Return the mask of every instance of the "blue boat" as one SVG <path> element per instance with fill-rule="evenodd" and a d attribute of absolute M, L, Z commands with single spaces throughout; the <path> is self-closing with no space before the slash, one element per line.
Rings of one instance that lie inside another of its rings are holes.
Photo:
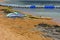
<path fill-rule="evenodd" d="M 44 8 L 47 9 L 54 9 L 56 7 L 53 5 L 45 5 Z"/>
<path fill-rule="evenodd" d="M 35 5 L 31 5 L 30 8 L 36 8 L 36 6 Z"/>

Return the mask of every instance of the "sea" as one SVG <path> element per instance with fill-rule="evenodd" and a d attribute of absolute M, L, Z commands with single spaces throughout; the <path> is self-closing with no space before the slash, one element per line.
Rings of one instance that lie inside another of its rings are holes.
<path fill-rule="evenodd" d="M 27 12 L 33 15 L 38 16 L 50 17 L 54 19 L 53 20 L 59 23 L 60 23 L 60 9 L 42 9 L 38 8 L 40 9 L 36 8 L 32 9 L 28 8 L 12 8 L 15 10 L 20 10 L 24 12 Z M 21 5 L 37 5 L 37 4 L 41 5 L 45 4 L 43 5 L 48 4 L 60 5 L 60 1 L 55 1 L 53 2 L 54 1 L 49 2 L 51 1 L 39 1 L 41 2 L 37 1 L 32 1 L 28 2 L 30 1 L 24 1 L 26 2 L 22 1 L 24 2 L 18 0 L 18 1 L 13 0 L 9 2 L 6 3 L 18 4 Z"/>
<path fill-rule="evenodd" d="M 54 18 L 52 19 L 58 23 L 60 23 L 60 9 L 40 9 L 36 8 L 36 9 L 24 8 L 14 8 L 14 10 L 20 10 L 24 12 L 29 12 L 27 13 L 31 14 L 35 16 L 39 16 L 48 17 Z"/>

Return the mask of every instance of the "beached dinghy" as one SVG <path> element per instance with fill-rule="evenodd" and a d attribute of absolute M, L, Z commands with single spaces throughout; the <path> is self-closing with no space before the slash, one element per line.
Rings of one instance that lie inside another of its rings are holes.
<path fill-rule="evenodd" d="M 17 12 L 13 12 L 15 13 L 11 13 L 7 14 L 7 17 L 13 18 L 17 18 L 15 17 L 19 18 L 23 18 L 24 16 L 24 14 L 21 14 Z"/>

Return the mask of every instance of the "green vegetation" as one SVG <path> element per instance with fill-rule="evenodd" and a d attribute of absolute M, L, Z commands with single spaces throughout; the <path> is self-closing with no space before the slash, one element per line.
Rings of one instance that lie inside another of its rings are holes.
<path fill-rule="evenodd" d="M 39 19 L 39 17 L 30 15 L 26 15 L 26 17 L 33 19 Z"/>
<path fill-rule="evenodd" d="M 4 12 L 8 14 L 9 13 L 13 12 L 12 8 L 10 7 L 6 7 L 2 9 Z"/>

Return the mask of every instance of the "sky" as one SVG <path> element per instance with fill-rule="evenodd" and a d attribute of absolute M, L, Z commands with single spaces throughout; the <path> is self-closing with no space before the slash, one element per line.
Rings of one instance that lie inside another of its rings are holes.
<path fill-rule="evenodd" d="M 60 1 L 60 0 L 4 0 L 7 1 Z"/>

